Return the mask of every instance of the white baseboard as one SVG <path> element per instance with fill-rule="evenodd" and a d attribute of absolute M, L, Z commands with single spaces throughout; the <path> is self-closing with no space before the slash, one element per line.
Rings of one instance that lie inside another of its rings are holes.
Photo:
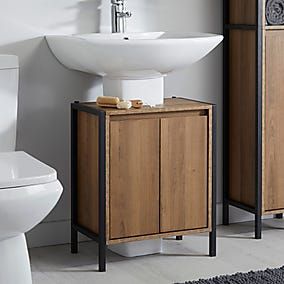
<path fill-rule="evenodd" d="M 45 222 L 41 223 L 28 233 L 26 234 L 27 238 L 28 247 L 32 248 L 33 247 L 39 247 L 57 245 L 70 243 L 70 220 L 64 220 L 62 221 Z M 80 233 L 79 240 L 84 241 L 88 240 L 88 238 L 83 236 Z"/>
<path fill-rule="evenodd" d="M 70 220 L 64 220 L 62 221 L 44 222 L 40 224 L 27 234 L 28 246 L 31 247 L 39 247 L 46 246 L 63 244 L 70 243 Z M 243 222 L 250 221 L 254 220 L 254 215 L 234 207 L 230 207 L 230 222 L 233 223 Z M 217 225 L 222 224 L 222 204 L 217 204 Z M 84 242 L 89 239 L 81 235 L 80 235 L 79 240 Z M 269 218 L 272 216 L 268 216 L 264 218 Z"/>

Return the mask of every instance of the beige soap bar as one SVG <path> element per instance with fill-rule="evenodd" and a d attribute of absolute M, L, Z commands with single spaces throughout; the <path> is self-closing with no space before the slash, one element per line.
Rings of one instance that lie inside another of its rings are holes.
<path fill-rule="evenodd" d="M 121 101 L 123 102 L 119 102 L 117 105 L 117 108 L 120 109 L 129 109 L 133 106 L 132 105 L 131 101 Z"/>
<path fill-rule="evenodd" d="M 120 103 L 120 99 L 117 97 L 110 97 L 102 96 L 97 98 L 97 105 L 105 107 L 112 107 L 116 108 L 119 103 Z"/>

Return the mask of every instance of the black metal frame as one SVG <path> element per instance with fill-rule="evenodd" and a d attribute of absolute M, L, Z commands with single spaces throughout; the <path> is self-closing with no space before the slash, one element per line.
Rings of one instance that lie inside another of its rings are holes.
<path fill-rule="evenodd" d="M 251 213 L 255 215 L 255 239 L 261 239 L 262 223 L 262 90 L 262 79 L 263 57 L 262 53 L 263 47 L 263 37 L 262 33 L 263 23 L 263 0 L 256 0 L 257 22 L 255 25 L 238 24 L 229 24 L 229 11 L 230 9 L 228 0 L 224 0 L 223 5 L 224 37 L 225 35 L 223 57 L 223 80 L 224 78 L 223 87 L 223 108 L 224 112 L 223 123 L 223 133 L 224 137 L 223 144 L 224 153 L 223 160 L 223 225 L 229 225 L 229 206 L 234 206 Z M 229 77 L 229 32 L 234 29 L 241 30 L 256 30 L 256 46 L 257 48 L 255 64 L 256 70 L 256 106 L 256 139 L 257 143 L 256 148 L 256 155 L 255 168 L 256 172 L 255 179 L 255 208 L 250 207 L 238 202 L 233 201 L 229 199 L 229 138 L 229 84 L 230 86 Z"/>
<path fill-rule="evenodd" d="M 229 23 L 229 0 L 223 0 L 223 22 L 224 26 L 223 33 L 224 37 L 223 48 L 223 225 L 229 225 L 229 205 L 228 201 L 229 201 L 228 191 L 229 181 L 229 170 L 228 172 L 229 164 L 229 147 L 228 149 L 229 141 L 229 135 L 228 131 L 229 127 L 229 113 L 228 109 L 229 103 L 229 96 L 227 95 L 229 92 L 229 63 L 227 59 L 229 58 L 229 28 L 227 23 Z"/>
<path fill-rule="evenodd" d="M 263 29 L 262 31 L 263 23 L 263 0 L 256 0 L 257 22 L 257 29 L 256 44 L 257 48 L 256 57 L 256 67 L 257 72 L 256 79 L 256 88 L 257 92 L 256 97 L 256 125 L 257 129 L 256 134 L 257 147 L 256 151 L 257 157 L 255 167 L 256 165 L 256 190 L 255 195 L 256 199 L 255 202 L 256 206 L 255 223 L 255 239 L 262 239 L 262 96 L 263 92 L 262 83 L 263 53 L 262 55 L 263 47 Z"/>
<path fill-rule="evenodd" d="M 217 109 L 216 105 L 212 105 L 212 230 L 209 234 L 209 254 L 212 258 L 216 256 L 217 247 L 216 249 L 217 244 L 216 227 L 216 223 L 217 215 L 216 217 L 217 205 Z"/>
<path fill-rule="evenodd" d="M 106 242 L 106 186 L 105 158 L 106 156 L 105 135 L 105 112 L 94 108 L 89 108 L 76 102 L 71 105 L 71 253 L 78 253 L 78 232 L 80 232 L 98 243 L 99 247 L 99 272 L 106 272 L 106 251 L 107 247 Z M 77 129 L 77 117 L 78 111 L 83 111 L 98 116 L 99 120 L 99 234 L 96 234 L 78 224 L 78 220 L 77 215 L 78 211 L 77 204 Z"/>

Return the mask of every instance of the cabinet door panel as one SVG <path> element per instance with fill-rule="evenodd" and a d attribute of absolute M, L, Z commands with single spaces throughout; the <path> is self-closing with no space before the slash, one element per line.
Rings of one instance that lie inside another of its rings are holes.
<path fill-rule="evenodd" d="M 284 209 L 284 176 L 283 172 L 284 168 L 284 149 L 283 145 L 284 137 L 284 129 L 283 125 L 284 119 L 284 82 L 284 35 L 283 31 L 270 31 L 266 33 L 266 84 L 265 107 L 265 186 L 264 190 L 265 194 L 264 198 L 265 210 L 268 211 L 280 209 Z"/>
<path fill-rule="evenodd" d="M 161 232 L 166 232 L 193 229 L 200 228 L 204 228 L 208 226 L 207 218 L 208 212 L 208 143 L 207 127 L 208 123 L 206 116 L 191 116 L 187 117 L 167 118 L 161 120 L 161 193 L 160 200 L 161 204 L 160 223 L 160 228 Z"/>
<path fill-rule="evenodd" d="M 140 120 L 134 120 L 112 121 L 110 128 L 111 133 L 110 138 L 110 159 L 111 163 L 110 170 L 110 237 L 113 239 L 159 233 L 159 119 L 142 119 Z"/>

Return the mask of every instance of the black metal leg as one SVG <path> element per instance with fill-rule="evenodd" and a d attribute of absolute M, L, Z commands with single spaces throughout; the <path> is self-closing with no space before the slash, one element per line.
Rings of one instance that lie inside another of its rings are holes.
<path fill-rule="evenodd" d="M 71 231 L 71 253 L 74 254 L 78 253 L 78 234 L 77 230 L 75 230 L 72 226 Z"/>
<path fill-rule="evenodd" d="M 261 214 L 255 214 L 255 239 L 261 239 L 262 237 L 262 221 Z"/>
<path fill-rule="evenodd" d="M 106 245 L 103 243 L 99 242 L 99 272 L 105 272 L 106 270 Z"/>
<path fill-rule="evenodd" d="M 216 139 L 217 131 L 217 125 L 216 121 L 217 117 L 216 107 L 214 104 L 212 108 L 213 112 L 212 117 L 213 117 L 212 122 L 213 135 L 212 140 L 212 215 L 211 213 L 212 221 L 212 230 L 209 235 L 209 253 L 210 257 L 215 257 L 217 253 L 216 242 L 216 207 L 217 199 L 216 195 L 217 187 L 217 175 L 216 177 L 217 169 L 217 158 L 216 160 L 217 154 L 217 143 Z"/>
<path fill-rule="evenodd" d="M 77 110 L 73 109 L 73 107 L 71 107 L 71 253 L 74 253 L 72 254 L 78 253 L 78 231 L 72 226 L 77 223 Z M 75 102 L 76 104 L 79 102 Z"/>
<path fill-rule="evenodd" d="M 262 151 L 263 147 L 262 142 L 262 136 L 263 124 L 262 122 L 263 118 L 262 114 L 263 110 L 263 86 L 262 82 L 263 78 L 263 44 L 263 28 L 262 30 L 263 22 L 262 16 L 263 12 L 263 5 L 262 0 L 255 1 L 256 5 L 257 17 L 257 23 L 256 44 L 257 48 L 256 57 L 256 70 L 257 74 L 256 79 L 256 130 L 256 161 L 255 165 L 256 173 L 256 186 L 255 197 L 256 201 L 255 230 L 255 239 L 262 239 L 262 155 L 263 155 Z"/>
<path fill-rule="evenodd" d="M 183 240 L 183 236 L 176 236 L 176 240 L 180 240 L 179 241 Z"/>
<path fill-rule="evenodd" d="M 275 217 L 277 219 L 283 219 L 283 213 L 279 213 L 281 214 L 276 214 Z"/>
<path fill-rule="evenodd" d="M 216 228 L 214 231 L 210 232 L 209 239 L 210 239 L 209 242 L 209 253 L 210 257 L 216 257 L 217 252 L 215 251 L 217 251 L 216 246 L 217 241 L 216 234 Z"/>
<path fill-rule="evenodd" d="M 228 61 L 229 55 L 229 41 L 230 33 L 226 26 L 229 22 L 229 16 L 230 10 L 229 6 L 231 1 L 223 0 L 223 20 L 224 28 L 223 32 L 224 36 L 223 61 L 223 221 L 223 225 L 229 225 L 229 202 L 228 204 L 229 196 L 229 137 L 230 133 L 229 132 L 229 127 L 230 115 L 229 111 L 230 101 L 229 103 L 230 96 L 228 95 L 230 90 L 229 85 L 229 59 Z"/>
<path fill-rule="evenodd" d="M 229 205 L 227 201 L 225 200 L 223 200 L 223 225 L 227 225 L 231 224 L 229 222 Z"/>
<path fill-rule="evenodd" d="M 99 119 L 99 272 L 106 272 L 106 174 L 105 167 L 106 155 L 105 132 L 105 114 L 100 112 Z"/>

